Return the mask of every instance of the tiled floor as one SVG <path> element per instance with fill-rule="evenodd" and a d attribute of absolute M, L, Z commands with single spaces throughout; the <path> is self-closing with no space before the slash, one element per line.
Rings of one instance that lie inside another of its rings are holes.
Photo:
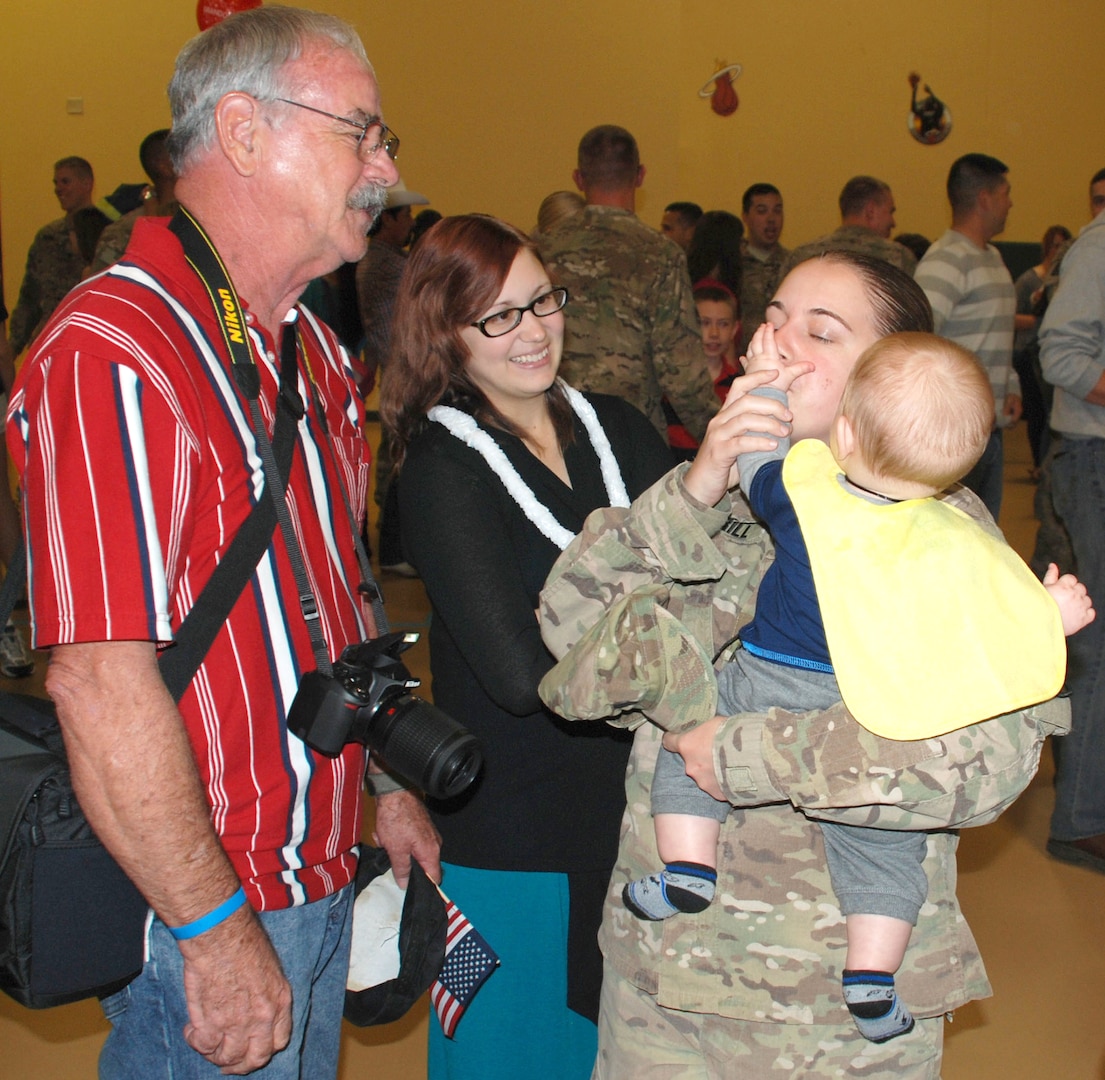
<path fill-rule="evenodd" d="M 1105 877 L 1054 862 L 1043 852 L 1052 800 L 1050 756 L 1045 752 L 1045 765 L 1024 796 L 996 824 L 963 833 L 960 850 L 960 897 L 984 956 L 994 988 L 994 997 L 960 1010 L 948 1027 L 943 1080 L 1105 1080 Z M 95 1076 L 95 1058 L 106 1028 L 95 1003 L 84 1003 L 42 1013 L 29 1013 L 0 995 L 0 1080 L 47 1077 L 51 1080 L 73 1080 Z M 346 1080 L 374 1077 L 409 1080 L 425 1076 L 425 1003 L 402 1021 L 381 1029 L 346 1029 L 341 1077 Z M 1027 449 L 1021 426 L 1007 441 L 1005 500 L 1000 521 L 1012 545 L 1027 558 L 1034 537 Z M 382 581 L 392 628 L 426 629 L 427 609 L 420 582 L 387 577 Z M 428 676 L 424 641 L 405 654 L 409 666 L 417 675 Z"/>

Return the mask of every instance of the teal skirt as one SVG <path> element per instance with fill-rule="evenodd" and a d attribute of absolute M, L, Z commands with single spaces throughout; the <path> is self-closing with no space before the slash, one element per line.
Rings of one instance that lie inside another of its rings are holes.
<path fill-rule="evenodd" d="M 569 917 L 568 875 L 555 873 L 494 871 L 444 864 L 442 888 L 500 957 L 501 966 L 487 979 L 460 1020 L 452 1039 L 445 1038 L 435 1015 L 430 1016 L 428 1067 L 428 1080 L 514 1080 L 527 1076 L 541 1076 L 543 1080 L 589 1080 L 597 1051 L 596 1025 L 567 1007 L 567 948 Z"/>

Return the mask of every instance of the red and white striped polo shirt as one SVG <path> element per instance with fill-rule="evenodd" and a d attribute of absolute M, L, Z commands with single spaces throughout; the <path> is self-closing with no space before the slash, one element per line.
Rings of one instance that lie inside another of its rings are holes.
<path fill-rule="evenodd" d="M 238 389 L 210 302 L 164 218 L 139 221 L 123 261 L 70 292 L 36 342 L 18 379 L 9 410 L 8 445 L 22 476 L 35 645 L 127 639 L 169 643 L 258 497 L 269 498 L 246 404 Z M 355 868 L 354 847 L 359 837 L 364 749 L 351 745 L 335 760 L 316 754 L 286 728 L 285 718 L 302 674 L 315 666 L 280 528 L 180 704 L 218 834 L 256 909 L 277 909 L 320 899 L 351 881 Z M 332 452 L 311 408 L 301 419 L 287 498 L 332 657 L 365 634 L 357 588 L 359 575 L 350 525 L 336 480 L 339 469 L 353 508 L 364 508 L 370 456 L 361 431 L 363 416 L 347 358 L 330 330 L 301 308 L 300 394 L 310 402 L 305 367 L 319 389 L 331 434 Z M 271 435 L 278 374 L 278 346 L 254 325 L 249 334 L 261 376 L 261 406 Z"/>

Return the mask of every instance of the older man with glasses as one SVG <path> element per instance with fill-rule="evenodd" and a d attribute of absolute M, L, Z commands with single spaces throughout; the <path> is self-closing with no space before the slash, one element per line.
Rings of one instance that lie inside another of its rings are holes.
<path fill-rule="evenodd" d="M 381 119 L 377 82 L 354 30 L 333 17 L 273 6 L 232 16 L 185 45 L 170 86 L 179 215 L 139 221 L 123 260 L 70 294 L 23 369 L 11 407 L 10 446 L 22 471 L 37 645 L 53 649 L 47 682 L 65 735 L 77 795 L 98 834 L 147 899 L 153 912 L 143 973 L 103 1004 L 113 1026 L 101 1057 L 101 1078 L 207 1077 L 230 1073 L 283 1078 L 336 1076 L 366 750 L 351 744 L 334 758 L 319 755 L 289 731 L 286 719 L 302 674 L 375 632 L 372 612 L 361 603 L 350 506 L 364 508 L 369 462 L 349 361 L 332 332 L 295 303 L 309 281 L 364 254 L 367 233 L 396 177 L 398 140 Z M 177 707 L 157 667 L 158 647 L 169 644 L 257 501 L 271 497 L 260 461 L 269 439 L 290 458 L 285 501 L 292 529 L 276 533 Z M 417 797 L 381 775 L 375 827 L 402 883 L 414 858 L 438 878 L 438 839 Z M 317 612 L 300 603 L 293 563 L 298 548 Z M 298 396 L 307 413 L 283 403 Z"/>

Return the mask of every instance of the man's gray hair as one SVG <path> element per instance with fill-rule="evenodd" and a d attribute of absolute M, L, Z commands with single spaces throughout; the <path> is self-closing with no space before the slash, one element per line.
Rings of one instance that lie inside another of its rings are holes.
<path fill-rule="evenodd" d="M 266 102 L 292 93 L 282 76 L 286 65 L 300 56 L 312 40 L 332 43 L 336 47 L 350 52 L 372 70 L 357 32 L 350 25 L 332 15 L 277 5 L 267 5 L 230 16 L 191 39 L 180 52 L 168 90 L 172 119 L 169 147 L 176 173 L 181 174 L 195 154 L 212 146 L 215 136 L 215 107 L 226 93 L 243 92 Z"/>

